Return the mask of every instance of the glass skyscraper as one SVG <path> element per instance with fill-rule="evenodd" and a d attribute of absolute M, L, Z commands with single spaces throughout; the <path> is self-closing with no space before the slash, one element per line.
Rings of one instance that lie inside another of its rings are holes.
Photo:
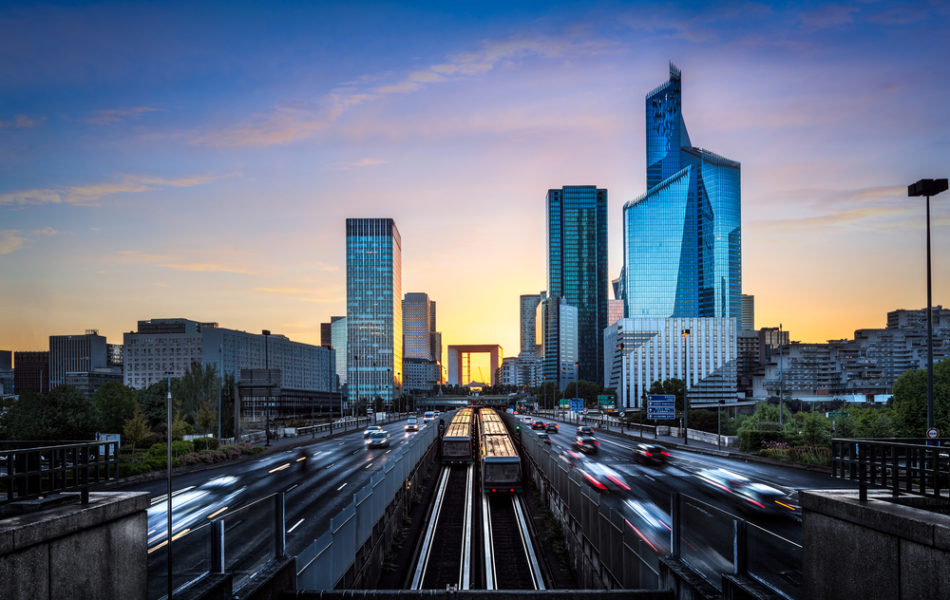
<path fill-rule="evenodd" d="M 692 145 L 682 114 L 680 71 L 671 64 L 669 81 L 646 96 L 647 193 L 623 206 L 624 266 L 619 287 L 623 292 L 626 317 L 741 317 L 741 253 L 740 164 Z"/>
<path fill-rule="evenodd" d="M 364 400 L 371 403 L 378 397 L 387 405 L 391 404 L 401 383 L 402 369 L 402 353 L 401 238 L 394 221 L 388 218 L 346 219 L 347 307 L 347 369 L 348 399 L 352 404 Z"/>
<path fill-rule="evenodd" d="M 576 307 L 578 312 L 577 344 L 580 379 L 596 382 L 603 380 L 603 360 L 602 333 L 607 324 L 607 190 L 589 186 L 567 186 L 560 189 L 549 189 L 547 197 L 548 255 L 548 295 L 553 298 L 563 297 L 569 305 Z"/>

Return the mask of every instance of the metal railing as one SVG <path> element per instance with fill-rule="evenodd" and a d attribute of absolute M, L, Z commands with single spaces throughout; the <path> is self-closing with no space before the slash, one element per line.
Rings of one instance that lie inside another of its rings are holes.
<path fill-rule="evenodd" d="M 867 498 L 868 486 L 890 490 L 895 498 L 903 494 L 924 496 L 945 504 L 950 502 L 950 447 L 937 445 L 939 442 L 913 438 L 867 439 L 836 439 L 832 439 L 832 477 L 857 481 L 859 485 L 859 497 L 864 502 Z"/>
<path fill-rule="evenodd" d="M 88 500 L 88 485 L 117 478 L 118 471 L 118 442 L 96 441 L 46 445 L 0 451 L 0 505 L 22 500 L 34 499 L 49 494 L 81 488 L 83 501 Z"/>

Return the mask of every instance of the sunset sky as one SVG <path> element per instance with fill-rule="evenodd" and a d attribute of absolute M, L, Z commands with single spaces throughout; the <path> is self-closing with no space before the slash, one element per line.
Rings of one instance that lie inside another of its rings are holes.
<path fill-rule="evenodd" d="M 645 191 L 644 96 L 667 79 L 671 59 L 683 72 L 683 108 L 692 143 L 742 163 L 743 290 L 755 296 L 756 327 L 783 325 L 797 341 L 849 338 L 857 328 L 883 327 L 887 310 L 925 307 L 924 202 L 906 197 L 906 186 L 918 179 L 950 176 L 950 6 L 949 2 L 757 3 L 583 2 L 397 3 L 3 3 L 0 16 L 0 350 L 46 349 L 48 336 L 97 329 L 115 343 L 142 318 L 184 317 L 253 332 L 266 328 L 299 341 L 319 343 L 319 323 L 345 311 L 344 225 L 346 217 L 394 217 L 403 238 L 403 292 L 426 292 L 436 301 L 443 344 L 500 343 L 507 357 L 518 353 L 518 296 L 546 289 L 545 191 L 553 187 L 590 184 L 608 189 L 611 278 L 621 270 L 621 206 Z M 950 198 L 950 192 L 932 200 L 934 304 L 950 304 Z"/>

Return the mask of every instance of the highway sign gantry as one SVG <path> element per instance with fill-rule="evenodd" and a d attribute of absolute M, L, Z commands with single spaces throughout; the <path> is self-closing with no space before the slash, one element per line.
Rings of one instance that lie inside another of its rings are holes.
<path fill-rule="evenodd" d="M 647 400 L 647 419 L 675 419 L 675 395 L 648 395 Z"/>

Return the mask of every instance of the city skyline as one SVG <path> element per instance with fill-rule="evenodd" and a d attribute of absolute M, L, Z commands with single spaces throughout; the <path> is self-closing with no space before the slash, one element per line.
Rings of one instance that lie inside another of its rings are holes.
<path fill-rule="evenodd" d="M 79 334 L 94 327 L 114 343 L 141 319 L 182 317 L 254 332 L 266 327 L 298 341 L 319 344 L 320 323 L 345 312 L 344 219 L 352 217 L 392 216 L 404 237 L 402 290 L 424 290 L 438 300 L 444 344 L 500 344 L 511 357 L 519 346 L 519 296 L 545 288 L 545 190 L 591 183 L 608 190 L 608 280 L 618 276 L 622 262 L 621 206 L 646 191 L 643 98 L 664 78 L 670 59 L 682 68 L 689 91 L 682 110 L 697 141 L 743 163 L 743 291 L 756 297 L 756 327 L 783 325 L 795 340 L 816 341 L 849 337 L 859 328 L 882 327 L 888 310 L 924 307 L 924 201 L 906 197 L 906 186 L 919 178 L 947 176 L 947 41 L 939 31 L 949 7 L 876 3 L 850 7 L 819 3 L 793 8 L 601 3 L 506 9 L 415 8 L 282 5 L 285 10 L 181 4 L 171 9 L 114 4 L 61 7 L 10 6 L 0 11 L 0 34 L 4 35 L 0 106 L 0 348 L 12 350 L 43 350 L 50 335 Z M 944 194 L 933 201 L 934 305 L 950 302 L 950 202 Z"/>

